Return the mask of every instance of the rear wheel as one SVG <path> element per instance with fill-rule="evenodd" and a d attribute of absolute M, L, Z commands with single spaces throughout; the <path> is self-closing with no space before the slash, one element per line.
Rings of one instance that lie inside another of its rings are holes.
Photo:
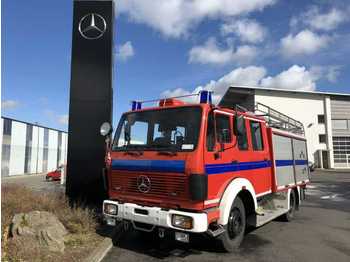
<path fill-rule="evenodd" d="M 228 220 L 228 223 L 224 226 L 226 231 L 219 236 L 221 242 L 224 249 L 228 252 L 232 252 L 237 250 L 241 243 L 243 239 L 245 231 L 246 225 L 246 218 L 244 205 L 241 199 L 238 196 L 234 201 L 231 208 Z"/>
<path fill-rule="evenodd" d="M 283 215 L 282 214 L 282 219 L 287 222 L 289 222 L 293 219 L 295 215 L 296 205 L 297 204 L 296 199 L 296 195 L 294 190 L 293 189 L 290 193 L 289 205 L 290 207 L 288 211 L 288 212 Z"/>

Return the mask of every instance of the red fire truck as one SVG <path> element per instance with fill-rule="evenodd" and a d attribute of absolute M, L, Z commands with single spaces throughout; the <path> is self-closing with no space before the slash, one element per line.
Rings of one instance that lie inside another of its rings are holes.
<path fill-rule="evenodd" d="M 188 242 L 192 233 L 205 233 L 219 240 L 228 252 L 235 250 L 241 243 L 247 225 L 258 227 L 278 217 L 288 221 L 292 219 L 301 202 L 305 197 L 304 191 L 309 179 L 307 147 L 302 123 L 261 104 L 257 104 L 254 113 L 236 105 L 231 108 L 223 108 L 211 104 L 211 92 L 203 91 L 198 94 L 200 98 L 200 104 L 187 103 L 174 98 L 162 99 L 156 107 L 142 108 L 143 102 L 133 102 L 132 110 L 123 114 L 111 143 L 107 137 L 107 147 L 105 176 L 109 197 L 103 204 L 103 213 L 107 224 L 113 226 L 117 223 L 123 223 L 125 227 L 148 232 L 156 232 L 161 238 L 170 231 L 178 241 Z M 105 122 L 101 127 L 101 134 L 110 137 L 111 125 Z"/>

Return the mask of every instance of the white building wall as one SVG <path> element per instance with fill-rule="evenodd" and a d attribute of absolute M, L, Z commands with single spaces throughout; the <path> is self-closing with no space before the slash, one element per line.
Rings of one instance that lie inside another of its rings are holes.
<path fill-rule="evenodd" d="M 49 172 L 55 170 L 57 167 L 57 159 L 58 141 L 58 132 L 54 130 L 49 130 L 49 135 L 48 154 L 48 167 L 47 171 Z"/>
<path fill-rule="evenodd" d="M 308 146 L 308 157 L 310 161 L 314 161 L 314 154 L 318 149 L 327 150 L 327 145 L 319 142 L 319 134 L 326 134 L 326 129 L 325 124 L 318 124 L 318 115 L 325 115 L 324 108 L 324 96 L 315 94 L 292 93 L 272 92 L 257 89 L 255 92 L 255 102 L 259 102 L 279 111 L 303 123 L 305 128 L 305 134 Z"/>
<path fill-rule="evenodd" d="M 39 127 L 39 142 L 38 159 L 37 161 L 38 165 L 37 172 L 40 173 L 43 171 L 43 152 L 44 136 L 44 128 Z"/>
<path fill-rule="evenodd" d="M 1 145 L 0 150 L 1 162 L 2 160 L 2 153 L 3 137 L 3 128 L 4 122 L 3 118 L 1 118 L 0 131 L 1 136 L 0 134 L 0 139 Z M 1 165 L 2 167 L 2 164 Z M 1 175 L 2 177 L 2 174 Z"/>
<path fill-rule="evenodd" d="M 38 148 L 38 140 L 39 142 L 38 135 L 38 128 L 37 126 L 33 126 L 33 130 L 32 145 L 31 158 L 30 169 L 30 173 L 36 173 L 37 167 Z"/>
<path fill-rule="evenodd" d="M 9 176 L 14 175 L 23 174 L 24 172 L 25 154 L 26 132 L 26 124 L 19 122 L 12 121 L 11 143 L 10 159 L 9 170 Z"/>
<path fill-rule="evenodd" d="M 65 164 L 66 164 L 67 150 L 67 135 L 66 133 L 62 133 L 62 139 L 61 148 L 60 165 Z"/>

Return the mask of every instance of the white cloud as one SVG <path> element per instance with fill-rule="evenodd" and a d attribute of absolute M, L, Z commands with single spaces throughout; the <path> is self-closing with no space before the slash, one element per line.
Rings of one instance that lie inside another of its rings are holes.
<path fill-rule="evenodd" d="M 226 23 L 221 26 L 221 31 L 223 35 L 227 35 L 232 33 L 236 35 L 240 38 L 241 41 L 246 42 L 254 43 L 258 43 L 263 41 L 267 33 L 267 30 L 257 22 L 254 20 L 247 19 L 243 19 L 241 20 L 234 20 L 229 23 Z"/>
<path fill-rule="evenodd" d="M 202 86 L 198 86 L 191 92 L 188 91 L 181 88 L 178 88 L 174 90 L 168 90 L 162 93 L 162 97 L 169 97 L 183 95 L 196 94 L 202 90 L 214 91 L 213 97 L 214 103 L 218 103 L 222 96 L 226 92 L 228 87 L 232 85 L 249 85 L 254 86 L 258 85 L 259 81 L 266 75 L 266 71 L 264 67 L 249 66 L 244 68 L 240 67 L 233 70 L 219 79 L 217 80 L 212 80 L 208 83 Z"/>
<path fill-rule="evenodd" d="M 255 11 L 260 11 L 276 2 L 276 0 L 214 0 L 165 0 L 120 0 L 116 6 L 117 13 L 126 14 L 133 22 L 145 24 L 158 31 L 168 37 L 177 37 L 186 36 L 189 31 L 205 19 L 223 19 L 249 13 Z"/>
<path fill-rule="evenodd" d="M 237 46 L 236 50 L 231 46 L 225 49 L 218 46 L 215 38 L 209 38 L 207 42 L 203 45 L 194 46 L 189 52 L 189 63 L 212 64 L 222 65 L 224 64 L 231 63 L 244 64 L 248 63 L 254 59 L 257 53 L 256 47 L 247 45 Z"/>
<path fill-rule="evenodd" d="M 135 52 L 131 42 L 129 41 L 128 41 L 122 45 L 118 46 L 117 47 L 116 55 L 119 60 L 125 61 L 134 56 Z"/>
<path fill-rule="evenodd" d="M 55 112 L 52 110 L 47 109 L 45 110 L 44 111 L 45 116 L 46 115 L 49 120 L 55 123 L 57 123 L 61 125 L 68 125 L 68 122 L 69 118 L 68 114 L 66 114 L 60 115 Z"/>
<path fill-rule="evenodd" d="M 5 110 L 8 109 L 14 109 L 16 108 L 21 104 L 17 101 L 13 100 L 3 100 L 5 101 L 1 101 L 1 108 Z"/>
<path fill-rule="evenodd" d="M 290 34 L 280 40 L 282 56 L 283 55 L 287 57 L 292 57 L 296 55 L 304 55 L 302 54 L 308 55 L 313 54 L 320 50 L 328 45 L 331 40 L 329 36 L 323 35 L 319 35 L 307 29 L 302 31 L 295 35 Z"/>
<path fill-rule="evenodd" d="M 58 120 L 59 123 L 63 125 L 68 125 L 68 122 L 69 118 L 68 114 L 63 114 L 65 115 L 59 115 L 57 120 Z"/>
<path fill-rule="evenodd" d="M 294 90 L 299 90 L 312 91 L 316 89 L 316 81 L 320 79 L 322 76 L 315 74 L 311 70 L 307 70 L 305 67 L 294 65 L 288 69 L 274 76 L 266 76 L 266 69 L 263 67 L 252 66 L 244 67 L 240 67 L 233 70 L 219 79 L 209 81 L 207 84 L 198 86 L 193 90 L 189 91 L 182 88 L 178 88 L 173 90 L 167 90 L 162 93 L 161 97 L 168 97 L 185 95 L 196 94 L 203 90 L 213 91 L 214 96 L 213 99 L 214 104 L 219 102 L 230 86 L 246 86 L 274 88 Z M 184 100 L 193 102 L 199 99 L 192 98 Z"/>
<path fill-rule="evenodd" d="M 328 31 L 336 29 L 340 25 L 345 22 L 349 20 L 349 9 L 342 10 L 335 8 L 328 10 L 328 12 L 321 13 L 319 8 L 317 6 L 313 6 L 299 16 L 291 18 L 290 26 L 295 27 L 299 24 L 302 24 L 310 27 L 315 30 L 321 30 Z"/>
<path fill-rule="evenodd" d="M 313 74 L 305 68 L 297 65 L 293 65 L 293 66 L 286 70 L 273 77 L 269 76 L 261 80 L 261 86 L 271 88 L 276 88 L 294 90 L 299 90 L 312 91 L 316 89 L 316 84 L 315 82 L 319 77 Z"/>
<path fill-rule="evenodd" d="M 338 65 L 331 65 L 323 66 L 315 65 L 317 66 L 313 66 L 310 68 L 310 72 L 316 77 L 320 79 L 323 78 L 327 80 L 328 82 L 333 83 L 337 82 L 338 77 L 340 74 L 340 73 L 342 66 Z"/>

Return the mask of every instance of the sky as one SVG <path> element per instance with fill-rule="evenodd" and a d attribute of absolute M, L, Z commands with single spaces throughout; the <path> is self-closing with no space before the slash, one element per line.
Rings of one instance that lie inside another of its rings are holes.
<path fill-rule="evenodd" d="M 114 126 L 123 112 L 130 110 L 130 100 L 147 100 L 161 97 L 191 94 L 204 89 L 214 92 L 215 101 L 219 100 L 229 85 L 244 85 L 299 90 L 350 93 L 350 1 L 324 0 L 295 1 L 281 0 L 129 0 L 115 1 L 116 14 L 114 29 L 114 122 Z M 69 100 L 73 0 L 57 0 L 53 1 L 41 0 L 22 1 L 16 0 L 2 0 L 1 15 L 1 115 L 67 131 Z"/>

